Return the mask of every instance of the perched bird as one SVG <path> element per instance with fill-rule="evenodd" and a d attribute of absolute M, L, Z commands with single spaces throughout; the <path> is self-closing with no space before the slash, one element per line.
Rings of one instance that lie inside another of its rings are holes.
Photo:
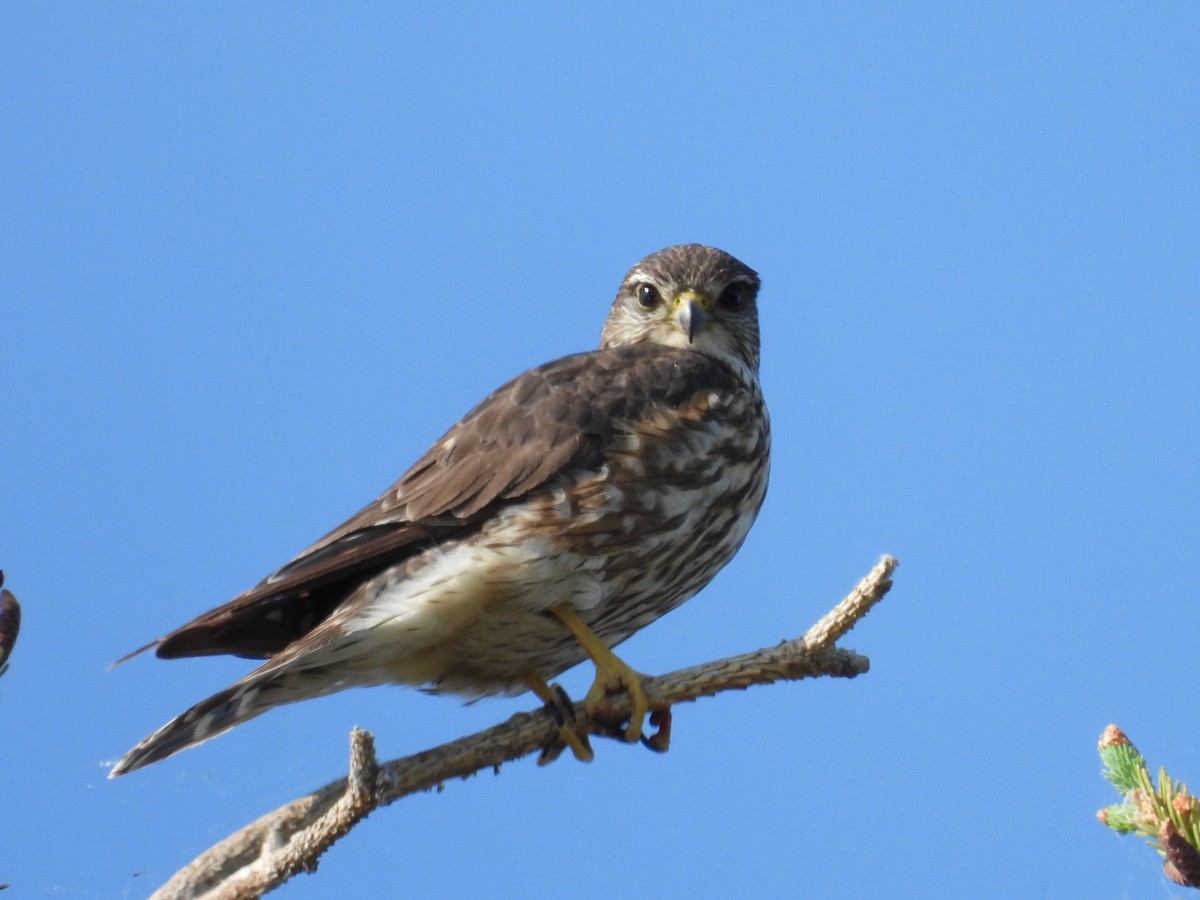
<path fill-rule="evenodd" d="M 173 719 L 126 754 L 109 773 L 112 778 L 169 756 L 278 706 L 358 686 L 400 683 L 472 698 L 531 690 L 550 704 L 556 696 L 546 681 L 590 656 L 597 673 L 584 705 L 590 715 L 611 693 L 628 690 L 634 707 L 623 736 L 638 740 L 648 706 L 639 675 L 610 649 L 701 590 L 740 548 L 765 497 L 769 464 L 769 422 L 759 382 L 758 274 L 733 257 L 713 247 L 691 244 L 666 248 L 643 259 L 626 274 L 602 330 L 600 347 L 531 369 L 492 393 L 458 422 L 382 496 L 250 590 L 145 647 L 165 658 L 226 654 L 267 660 L 253 672 Z M 564 727 L 563 739 L 582 757 L 589 751 Z"/>

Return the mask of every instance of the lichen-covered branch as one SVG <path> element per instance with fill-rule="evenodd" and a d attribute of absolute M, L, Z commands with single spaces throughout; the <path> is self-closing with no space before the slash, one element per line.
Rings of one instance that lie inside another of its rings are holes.
<path fill-rule="evenodd" d="M 374 809 L 416 792 L 435 788 L 451 778 L 462 778 L 545 749 L 556 742 L 560 727 L 549 709 L 518 714 L 482 732 L 382 765 L 376 762 L 372 735 L 356 728 L 351 734 L 351 766 L 349 776 L 265 815 L 206 851 L 152 895 L 159 900 L 204 897 L 210 900 L 257 897 L 300 872 L 314 872 L 320 855 Z M 832 646 L 888 592 L 897 560 L 886 555 L 852 592 L 801 637 L 770 647 L 645 679 L 643 686 L 653 710 L 664 711 L 672 705 L 754 685 L 823 676 L 852 678 L 869 670 L 868 658 Z M 588 720 L 582 702 L 573 707 L 579 728 L 608 737 L 608 728 Z M 629 713 L 627 695 L 612 697 L 610 713 L 615 720 Z"/>

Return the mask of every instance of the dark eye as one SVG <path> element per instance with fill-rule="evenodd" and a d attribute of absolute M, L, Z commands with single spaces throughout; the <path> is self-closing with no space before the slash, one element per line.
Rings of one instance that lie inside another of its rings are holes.
<path fill-rule="evenodd" d="M 723 308 L 730 310 L 738 310 L 744 305 L 745 299 L 745 286 L 739 282 L 734 282 L 725 287 L 718 299 L 718 304 Z"/>
<path fill-rule="evenodd" d="M 640 306 L 646 309 L 652 309 L 659 305 L 661 301 L 661 297 L 658 291 L 653 285 L 647 284 L 641 284 L 637 290 L 637 296 Z"/>

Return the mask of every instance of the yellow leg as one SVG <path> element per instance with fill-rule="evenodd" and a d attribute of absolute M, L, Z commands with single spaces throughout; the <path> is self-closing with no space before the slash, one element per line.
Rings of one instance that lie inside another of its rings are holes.
<path fill-rule="evenodd" d="M 528 688 L 555 712 L 559 720 L 559 740 L 563 743 L 557 743 L 544 749 L 539 763 L 547 763 L 553 761 L 561 751 L 563 744 L 570 747 L 576 759 L 583 762 L 591 762 L 594 758 L 594 754 L 586 739 L 575 732 L 569 706 L 570 702 L 565 693 L 554 689 L 535 673 L 527 672 L 522 679 Z"/>
<path fill-rule="evenodd" d="M 572 634 L 594 662 L 597 676 L 584 701 L 585 707 L 590 717 L 596 718 L 596 713 L 610 694 L 619 692 L 623 689 L 628 692 L 631 700 L 631 714 L 624 734 L 626 741 L 635 742 L 640 738 L 649 705 L 641 683 L 641 676 L 618 657 L 583 621 L 573 609 L 565 606 L 556 606 L 550 610 Z"/>

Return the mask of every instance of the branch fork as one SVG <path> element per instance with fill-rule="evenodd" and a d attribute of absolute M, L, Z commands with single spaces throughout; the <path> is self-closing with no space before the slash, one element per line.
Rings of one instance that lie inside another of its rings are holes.
<path fill-rule="evenodd" d="M 488 767 L 498 772 L 500 764 L 552 748 L 560 735 L 555 713 L 545 707 L 517 714 L 490 729 L 412 755 L 380 764 L 376 758 L 373 735 L 356 727 L 350 732 L 350 773 L 314 793 L 291 802 L 249 824 L 200 855 L 152 895 L 152 900 L 191 898 L 225 900 L 258 897 L 301 872 L 315 872 L 321 855 L 372 811 L 416 792 L 441 788 L 450 778 L 466 778 Z M 733 689 L 822 676 L 853 678 L 870 670 L 867 657 L 834 646 L 890 589 L 897 559 L 884 555 L 870 573 L 840 602 L 803 635 L 770 647 L 644 679 L 642 685 L 653 712 L 651 722 L 659 731 L 647 739 L 652 749 L 665 750 L 670 734 L 670 706 Z M 572 709 L 580 733 L 612 737 L 612 728 L 589 719 L 580 701 Z M 629 716 L 631 703 L 626 692 L 610 697 L 604 720 Z"/>

